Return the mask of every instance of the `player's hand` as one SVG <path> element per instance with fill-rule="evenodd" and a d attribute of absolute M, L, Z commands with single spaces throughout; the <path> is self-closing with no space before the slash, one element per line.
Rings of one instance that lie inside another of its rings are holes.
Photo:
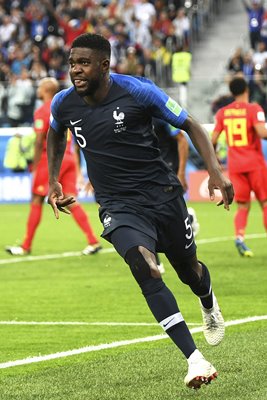
<path fill-rule="evenodd" d="M 234 196 L 234 191 L 233 186 L 230 180 L 223 175 L 219 170 L 216 174 L 216 171 L 214 174 L 210 175 L 208 186 L 211 201 L 213 201 L 215 197 L 214 189 L 218 189 L 220 190 L 222 195 L 222 199 L 217 203 L 217 207 L 223 204 L 225 209 L 229 210 L 229 205 L 233 202 Z"/>
<path fill-rule="evenodd" d="M 62 191 L 62 186 L 58 181 L 50 186 L 48 197 L 48 202 L 51 206 L 54 212 L 55 217 L 59 220 L 59 211 L 68 214 L 70 214 L 70 212 L 66 207 L 71 204 L 72 204 L 76 201 L 74 197 L 72 196 L 65 197 Z"/>

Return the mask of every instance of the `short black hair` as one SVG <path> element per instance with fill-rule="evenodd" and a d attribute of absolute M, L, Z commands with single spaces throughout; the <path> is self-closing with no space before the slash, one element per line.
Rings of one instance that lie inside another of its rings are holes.
<path fill-rule="evenodd" d="M 110 58 L 111 52 L 111 47 L 109 41 L 103 36 L 99 34 L 87 33 L 86 33 L 79 35 L 72 43 L 71 49 L 72 48 L 83 47 L 99 51 L 109 58 Z"/>
<path fill-rule="evenodd" d="M 248 88 L 248 85 L 246 81 L 243 77 L 236 77 L 232 79 L 229 84 L 229 88 L 233 96 L 241 95 L 241 94 L 245 93 Z"/>

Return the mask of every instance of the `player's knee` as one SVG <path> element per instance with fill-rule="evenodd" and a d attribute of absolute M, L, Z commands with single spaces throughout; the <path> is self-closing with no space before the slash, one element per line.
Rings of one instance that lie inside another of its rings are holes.
<path fill-rule="evenodd" d="M 199 261 L 191 263 L 184 263 L 183 268 L 179 268 L 178 275 L 181 281 L 189 286 L 193 292 L 199 296 L 204 295 L 209 291 L 210 287 L 210 277 L 209 272 L 206 266 L 202 262 Z"/>
<path fill-rule="evenodd" d="M 135 246 L 127 251 L 125 258 L 125 260 L 129 266 L 134 277 L 139 284 L 151 278 L 159 278 L 161 277 L 160 273 L 157 268 L 155 257 L 150 251 L 141 246 Z"/>
<path fill-rule="evenodd" d="M 180 260 L 180 261 L 175 263 L 174 267 L 178 275 L 180 280 L 185 284 L 189 285 L 191 288 L 197 285 L 198 285 L 201 280 L 202 272 L 202 268 L 196 257 L 192 257 L 194 258 L 189 258 Z"/>

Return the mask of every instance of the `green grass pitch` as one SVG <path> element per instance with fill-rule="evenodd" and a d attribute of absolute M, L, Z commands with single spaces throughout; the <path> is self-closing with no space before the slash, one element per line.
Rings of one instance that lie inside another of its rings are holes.
<path fill-rule="evenodd" d="M 195 392 L 185 387 L 183 381 L 187 371 L 186 361 L 170 340 L 165 338 L 154 341 L 133 342 L 135 339 L 155 337 L 164 333 L 155 322 L 143 298 L 126 265 L 107 242 L 103 241 L 103 252 L 92 256 L 82 256 L 78 254 L 86 245 L 84 236 L 70 216 L 61 214 L 59 222 L 55 219 L 49 206 L 45 204 L 42 221 L 36 236 L 31 257 L 13 258 L 4 251 L 4 246 L 18 243 L 23 237 L 29 205 L 0 205 L 1 230 L 0 241 L 0 400 L 184 400 L 190 399 L 207 400 L 267 400 L 266 377 L 266 355 L 267 319 L 227 326 L 225 339 L 219 346 L 211 347 L 205 342 L 202 332 L 194 333 L 194 338 L 200 350 L 217 367 L 219 374 L 217 380 Z M 200 232 L 197 238 L 198 257 L 208 265 L 212 276 L 213 287 L 227 322 L 266 315 L 266 292 L 267 243 L 260 209 L 257 203 L 253 203 L 249 219 L 246 242 L 255 254 L 250 260 L 240 257 L 233 244 L 233 220 L 235 205 L 228 212 L 214 203 L 190 203 L 196 211 L 200 226 Z M 201 327 L 201 316 L 197 298 L 178 279 L 163 255 L 166 272 L 163 278 L 175 295 L 182 313 L 190 328 Z M 83 204 L 96 231 L 99 236 L 101 231 L 96 204 Z M 55 355 L 52 359 L 42 360 L 47 355 Z M 21 365 L 7 364 L 21 360 Z M 116 342 L 123 342 L 124 346 L 116 346 Z M 56 356 L 62 352 L 66 352 L 64 357 Z M 110 348 L 100 349 L 106 343 Z"/>

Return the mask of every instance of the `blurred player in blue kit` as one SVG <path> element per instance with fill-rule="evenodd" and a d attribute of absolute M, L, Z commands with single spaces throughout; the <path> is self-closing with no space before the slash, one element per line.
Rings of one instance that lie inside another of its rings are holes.
<path fill-rule="evenodd" d="M 208 383 L 218 375 L 214 366 L 208 362 L 197 348 L 177 304 L 175 297 L 165 284 L 158 269 L 155 256 L 156 252 L 163 252 L 183 283 L 187 284 L 199 298 L 204 322 L 204 333 L 207 341 L 213 345 L 219 344 L 224 335 L 224 321 L 211 285 L 210 274 L 204 263 L 197 259 L 196 248 L 188 213 L 183 196 L 183 188 L 176 175 L 162 159 L 152 127 L 152 116 L 163 119 L 173 126 L 180 128 L 187 133 L 205 161 L 209 175 L 209 191 L 212 200 L 216 188 L 221 190 L 222 198 L 217 204 L 229 209 L 234 195 L 231 182 L 223 176 L 210 140 L 200 124 L 194 119 L 171 98 L 151 81 L 144 78 L 110 73 L 110 42 L 101 35 L 86 33 L 76 38 L 72 43 L 69 59 L 69 69 L 72 86 L 58 93 L 52 101 L 50 125 L 47 145 L 50 181 L 50 187 L 48 199 L 57 219 L 60 211 L 67 212 L 64 207 L 76 201 L 73 197 L 64 197 L 58 178 L 59 170 L 64 153 L 66 138 L 65 132 L 69 128 L 72 132 L 85 157 L 88 175 L 95 191 L 95 197 L 100 206 L 99 214 L 103 227 L 102 236 L 114 245 L 116 250 L 129 266 L 131 272 L 137 282 L 154 317 L 184 355 L 188 362 L 188 372 L 184 380 L 187 387 L 198 388 L 204 383 Z"/>

